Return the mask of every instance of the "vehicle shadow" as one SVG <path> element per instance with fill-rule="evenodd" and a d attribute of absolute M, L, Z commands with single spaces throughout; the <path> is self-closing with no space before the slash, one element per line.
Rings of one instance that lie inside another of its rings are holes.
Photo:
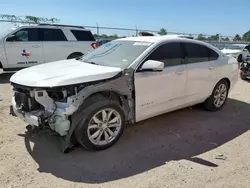
<path fill-rule="evenodd" d="M 203 165 L 210 167 L 216 167 L 219 165 L 194 156 L 199 155 L 224 144 L 249 130 L 250 126 L 250 118 L 249 114 L 250 108 L 250 104 L 232 99 L 229 99 L 223 110 L 214 113 L 205 111 L 199 108 L 190 108 L 166 114 L 128 127 L 120 141 L 111 148 L 100 152 L 90 152 L 86 151 L 80 147 L 68 154 L 63 154 L 60 149 L 60 145 L 58 137 L 53 137 L 43 133 L 32 136 L 24 135 L 27 150 L 39 166 L 38 171 L 46 173 L 50 173 L 59 178 L 75 182 L 96 183 L 101 183 L 120 179 L 136 175 L 163 165 L 170 161 L 185 159 Z M 33 149 L 30 145 L 31 141 L 34 144 Z"/>
<path fill-rule="evenodd" d="M 4 84 L 9 83 L 10 77 L 15 73 L 0 73 L 0 84 Z"/>

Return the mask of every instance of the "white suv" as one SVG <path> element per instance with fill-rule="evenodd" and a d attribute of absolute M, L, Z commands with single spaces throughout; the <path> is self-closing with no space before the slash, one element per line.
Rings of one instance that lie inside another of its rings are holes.
<path fill-rule="evenodd" d="M 21 26 L 13 28 L 8 28 L 4 30 L 0 31 L 0 67 L 5 71 L 9 71 L 16 70 L 30 66 L 44 63 L 59 60 L 70 59 L 78 57 L 83 55 L 91 51 L 97 47 L 96 41 L 92 34 L 90 30 L 87 30 L 83 27 L 79 26 L 42 24 L 32 25 Z"/>

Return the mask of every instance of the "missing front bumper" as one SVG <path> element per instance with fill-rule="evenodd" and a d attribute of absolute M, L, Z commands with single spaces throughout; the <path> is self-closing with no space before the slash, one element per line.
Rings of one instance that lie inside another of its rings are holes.
<path fill-rule="evenodd" d="M 39 127 L 37 126 L 41 125 L 41 121 L 39 117 L 32 114 L 28 112 L 27 113 L 23 113 L 18 109 L 15 101 L 15 97 L 13 97 L 12 100 L 12 108 L 15 115 L 24 121 L 28 124 L 31 125 Z"/>

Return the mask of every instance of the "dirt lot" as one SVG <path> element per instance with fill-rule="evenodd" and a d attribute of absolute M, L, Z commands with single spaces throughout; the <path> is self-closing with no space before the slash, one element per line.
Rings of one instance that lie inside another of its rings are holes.
<path fill-rule="evenodd" d="M 59 141 L 57 137 L 42 133 L 31 136 L 25 134 L 25 123 L 15 117 L 9 115 L 9 109 L 11 97 L 10 86 L 8 82 L 10 74 L 0 74 L 0 187 L 46 187 L 50 188 L 57 187 L 77 188 L 82 187 L 117 187 L 121 188 L 146 187 L 188 187 L 192 188 L 199 187 L 238 187 L 250 187 L 250 114 L 250 83 L 239 81 L 231 93 L 230 98 L 222 111 L 214 113 L 208 112 L 198 108 L 186 109 L 160 116 L 135 125 L 128 127 L 120 141 L 113 148 L 100 152 L 87 152 L 79 147 L 69 154 L 62 154 L 59 147 Z"/>

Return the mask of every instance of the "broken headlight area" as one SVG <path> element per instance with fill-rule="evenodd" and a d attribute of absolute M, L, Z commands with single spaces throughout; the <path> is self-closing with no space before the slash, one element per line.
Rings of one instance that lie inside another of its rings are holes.
<path fill-rule="evenodd" d="M 49 126 L 52 130 L 63 136 L 67 135 L 70 128 L 70 117 L 78 108 L 77 98 L 78 100 L 77 93 L 84 87 L 80 86 L 72 86 L 56 88 L 33 88 L 16 85 L 12 83 L 13 89 L 13 96 L 12 103 L 15 114 L 21 118 L 27 123 L 34 126 L 43 127 Z"/>

